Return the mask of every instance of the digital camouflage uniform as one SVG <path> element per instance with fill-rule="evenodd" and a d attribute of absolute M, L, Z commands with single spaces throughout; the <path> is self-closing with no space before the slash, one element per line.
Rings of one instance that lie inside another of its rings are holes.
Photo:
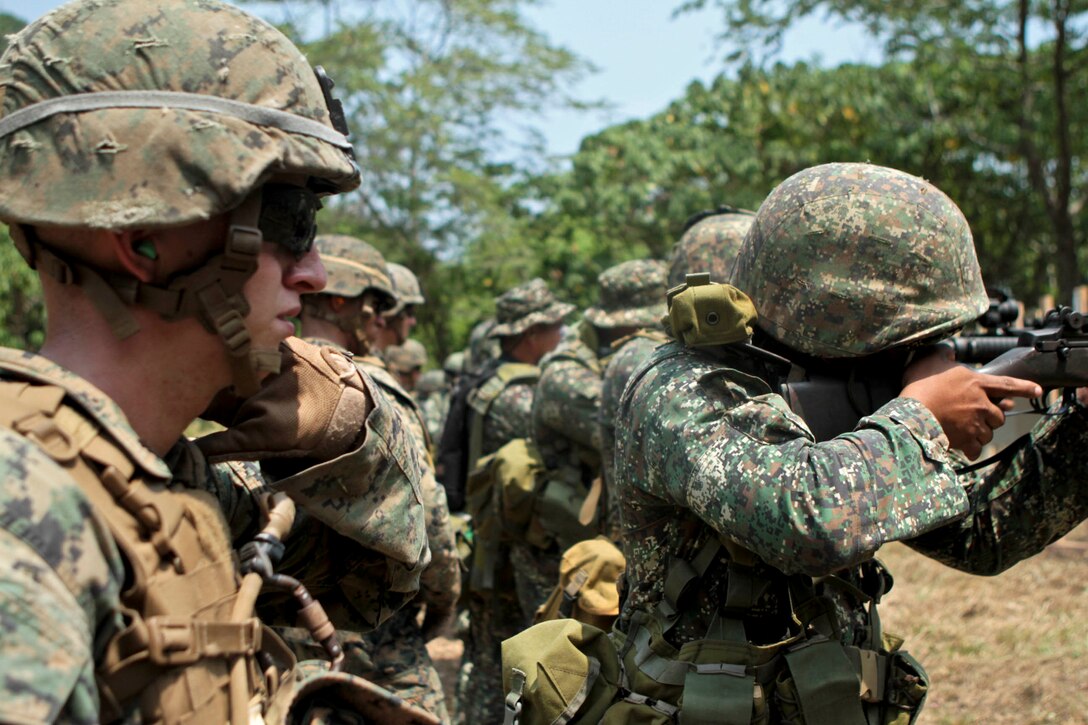
<path fill-rule="evenodd" d="M 624 424 L 618 418 L 621 397 L 627 382 L 633 374 L 650 356 L 654 350 L 669 339 L 664 332 L 650 328 L 642 330 L 618 341 L 604 371 L 601 388 L 599 418 L 602 459 L 601 473 L 605 488 L 605 521 L 602 532 L 614 541 L 619 541 L 621 533 L 618 499 L 616 495 L 614 455 L 617 427 Z"/>
<path fill-rule="evenodd" d="M 441 439 L 445 421 L 449 409 L 452 386 L 448 384 L 446 373 L 442 370 L 432 370 L 424 373 L 421 377 L 414 392 L 426 425 L 428 433 L 432 441 L 437 441 Z"/>
<path fill-rule="evenodd" d="M 697 215 L 691 219 L 671 255 L 668 272 L 668 284 L 670 288 L 684 283 L 687 273 L 709 272 L 713 281 L 727 280 L 731 265 L 755 214 L 722 207 L 717 210 Z M 620 534 L 619 508 L 612 483 L 614 475 L 613 457 L 616 437 L 615 430 L 621 397 L 628 381 L 634 372 L 667 337 L 658 324 L 614 343 L 613 352 L 604 373 L 601 393 L 600 418 L 602 453 L 602 474 L 607 494 L 605 532 L 615 541 Z"/>
<path fill-rule="evenodd" d="M 440 623 L 450 617 L 461 593 L 461 570 L 444 490 L 435 479 L 430 457 L 430 439 L 420 412 L 410 395 L 399 385 L 378 358 L 367 356 L 357 360 L 360 369 L 369 374 L 388 396 L 407 422 L 421 459 L 421 487 L 426 515 L 427 538 L 433 559 L 420 577 L 420 593 L 416 601 L 402 608 L 385 624 L 364 637 L 375 670 L 365 675 L 369 679 L 437 716 L 444 722 L 449 722 L 441 681 L 427 650 L 425 633 L 418 621 L 424 604 L 428 619 Z"/>
<path fill-rule="evenodd" d="M 249 308 L 240 289 L 253 272 L 262 242 L 275 242 L 298 256 L 309 241 L 267 221 L 278 209 L 305 223 L 306 190 L 265 184 L 273 173 L 305 174 L 317 195 L 356 188 L 359 174 L 327 88 L 291 42 L 268 24 L 228 5 L 204 0 L 98 0 L 65 4 L 12 37 L 0 65 L 0 213 L 25 258 L 59 284 L 79 286 L 120 338 L 139 333 L 130 308 L 133 303 L 169 319 L 197 317 L 227 345 L 236 391 L 250 394 L 260 373 L 288 363 L 280 378 L 270 378 L 262 394 L 286 380 L 297 394 L 346 394 L 371 406 L 366 418 L 351 419 L 367 432 L 355 448 L 324 459 L 315 448 L 308 468 L 265 481 L 266 489 L 288 493 L 320 538 L 287 538 L 288 555 L 328 558 L 322 545 L 335 536 L 351 556 L 332 564 L 335 579 L 357 577 L 355 606 L 378 623 L 418 589 L 419 574 L 428 559 L 416 466 L 408 436 L 371 382 L 353 374 L 342 356 L 322 356 L 295 339 L 272 351 L 250 351 L 249 331 L 236 325 Z M 162 460 L 142 444 L 117 405 L 89 382 L 35 354 L 0 349 L 0 387 L 5 397 L 0 435 L 0 534 L 1 720 L 18 722 L 128 720 L 224 722 L 237 704 L 271 705 L 260 669 L 290 664 L 279 641 L 267 631 L 257 646 L 258 619 L 237 620 L 223 606 L 239 603 L 240 570 L 230 548 L 248 541 L 262 524 L 257 502 L 236 474 L 240 463 L 209 466 L 198 448 L 181 438 Z M 37 238 L 36 227 L 125 230 L 183 226 L 229 213 L 234 228 L 224 233 L 224 249 L 163 287 L 103 273 L 68 251 L 49 249 Z M 244 664 L 241 699 L 227 698 L 229 658 Z M 234 440 L 229 429 L 204 448 L 221 454 Z M 277 207 L 273 199 L 301 202 L 297 208 Z M 319 579 L 295 570 L 317 591 Z M 294 689 L 294 677 L 287 673 L 281 691 Z M 205 274 L 198 298 L 191 279 Z M 352 680 L 330 672 L 325 682 Z"/>
<path fill-rule="evenodd" d="M 575 337 L 565 341 L 541 362 L 542 372 L 533 407 L 534 438 L 550 476 L 562 477 L 578 483 L 600 512 L 600 502 L 608 500 L 600 481 L 602 457 L 600 406 L 604 370 L 612 347 L 599 344 L 597 331 L 618 328 L 637 328 L 658 323 L 665 310 L 665 268 L 663 262 L 652 260 L 622 262 L 599 275 L 599 304 L 588 309 Z M 554 532 L 552 547 L 544 551 L 523 541 L 513 544 L 512 554 L 523 611 L 531 618 L 540 604 L 550 595 L 557 582 L 561 552 L 578 542 L 567 533 Z M 590 538 L 604 530 L 605 522 L 598 517 L 592 524 L 582 529 L 580 538 Z"/>
<path fill-rule="evenodd" d="M 459 682 L 458 707 L 460 720 L 466 724 L 502 722 L 503 716 L 501 642 L 522 630 L 529 624 L 519 605 L 507 548 L 503 545 L 496 566 L 494 590 L 469 591 L 468 604 L 470 630 L 465 642 L 464 662 Z M 495 338 L 521 334 L 534 325 L 558 323 L 573 311 L 573 306 L 556 300 L 542 280 L 534 279 L 506 292 L 496 300 L 497 322 L 489 334 Z M 492 402 L 482 423 L 481 457 L 493 453 L 511 440 L 531 437 L 534 385 L 516 382 L 505 387 Z M 500 366 L 514 361 L 500 356 L 492 371 L 494 375 Z"/>
<path fill-rule="evenodd" d="M 854 431 L 820 444 L 776 390 L 782 371 L 740 345 L 690 349 L 676 342 L 660 347 L 630 381 L 619 413 L 631 426 L 618 429 L 617 463 L 629 592 L 619 624 L 634 645 L 627 653 L 628 674 L 638 679 L 654 659 L 634 635 L 647 621 L 668 623 L 666 639 L 674 646 L 705 638 L 773 644 L 789 634 L 813 645 L 819 636 L 790 626 L 790 601 L 797 580 L 832 575 L 822 592 L 834 602 L 840 627 L 822 628 L 848 645 L 877 650 L 864 608 L 889 582 L 870 562 L 882 543 L 901 540 L 922 553 L 969 572 L 994 574 L 1035 553 L 1073 527 L 1088 514 L 1088 491 L 1078 482 L 1088 454 L 1080 443 L 1088 431 L 1088 417 L 1079 405 L 1068 413 L 1043 419 L 1013 459 L 981 475 L 956 476 L 963 457 L 953 452 L 936 418 L 916 400 L 898 397 L 859 421 Z M 760 329 L 792 347 L 821 357 L 854 356 L 881 351 L 904 340 L 945 336 L 986 309 L 986 300 L 966 221 L 948 198 L 926 183 L 902 173 L 865 165 L 835 164 L 807 170 L 784 182 L 763 204 L 738 259 L 733 282 L 749 290 L 760 311 Z M 733 611 L 724 602 L 741 595 L 730 580 L 732 572 L 779 582 L 755 602 Z M 681 596 L 666 596 L 666 586 L 679 560 L 705 570 Z M 771 722 L 785 718 L 787 704 L 757 670 L 754 674 L 769 699 Z M 724 554 L 699 562 L 720 536 L 727 551 L 739 544 L 736 570 Z M 730 680 L 718 678 L 718 708 L 724 708 Z M 853 710 L 839 709 L 833 722 L 858 722 Z M 888 691 L 916 687 L 917 681 L 888 680 Z M 752 704 L 734 714 L 747 720 Z"/>
<path fill-rule="evenodd" d="M 427 650 L 424 634 L 418 621 L 423 605 L 427 606 L 428 616 L 443 620 L 449 617 L 460 594 L 460 565 L 456 553 L 444 490 L 435 481 L 430 455 L 430 440 L 415 402 L 393 377 L 382 360 L 372 355 L 354 357 L 357 367 L 379 386 L 413 441 L 412 449 L 421 471 L 420 484 L 425 511 L 426 533 L 432 559 L 420 577 L 420 593 L 417 599 L 394 614 L 389 620 L 376 629 L 352 618 L 333 622 L 342 629 L 341 638 L 348 656 L 343 670 L 364 677 L 440 718 L 442 722 L 449 722 L 440 679 Z M 336 235 L 318 237 L 317 244 L 327 269 L 329 282 L 324 293 L 354 298 L 368 291 L 392 297 L 393 287 L 386 273 L 384 260 L 374 248 L 355 238 Z M 315 302 L 321 295 L 307 297 L 306 314 L 325 315 Z M 360 334 L 355 343 L 360 350 L 367 350 L 369 344 Z M 311 339 L 314 344 L 338 347 L 327 340 Z M 344 322 L 354 332 L 362 327 L 360 322 Z"/>
<path fill-rule="evenodd" d="M 6 541 L 0 556 L 0 570 L 7 572 L 0 597 L 0 620 L 6 625 L 0 657 L 7 675 L 0 712 L 4 720 L 96 722 L 101 704 L 94 669 L 106 646 L 124 627 L 121 593 L 126 583 L 124 560 L 104 520 L 95 514 L 85 494 L 66 471 L 27 439 L 0 427 L 0 494 L 6 515 L 0 535 Z M 377 393 L 371 424 L 376 426 L 361 448 L 340 459 L 316 466 L 267 487 L 296 493 L 300 511 L 296 534 L 287 541 L 288 555 L 279 571 L 303 579 L 313 595 L 321 599 L 327 580 L 354 581 L 353 611 L 386 618 L 416 591 L 426 552 L 418 493 L 418 469 L 410 458 L 411 441 Z M 118 406 L 92 385 L 39 356 L 4 348 L 0 352 L 0 380 L 50 384 L 62 387 L 91 421 L 134 455 L 152 482 L 176 492 L 207 491 L 214 496 L 224 516 L 222 522 L 236 546 L 252 538 L 259 528 L 260 512 L 251 491 L 227 463 L 209 468 L 197 447 L 181 439 L 163 461 L 141 445 Z M 354 555 L 331 561 L 322 572 L 295 564 L 325 558 L 330 538 Z M 332 506 L 341 512 L 333 530 L 326 522 Z M 311 515 L 309 530 L 321 536 L 302 535 L 307 512 Z M 333 614 L 338 603 L 330 600 L 325 606 Z M 380 510 L 383 524 L 374 520 Z"/>

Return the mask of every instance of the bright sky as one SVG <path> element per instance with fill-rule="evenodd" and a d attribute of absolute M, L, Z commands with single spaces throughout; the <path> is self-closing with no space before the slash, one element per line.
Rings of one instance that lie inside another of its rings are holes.
<path fill-rule="evenodd" d="M 651 115 L 682 94 L 686 86 L 694 79 L 709 80 L 723 70 L 721 59 L 726 51 L 716 46 L 714 38 L 721 21 L 714 11 L 687 14 L 672 20 L 671 11 L 681 0 L 545 0 L 544 4 L 528 13 L 534 24 L 552 39 L 591 61 L 600 71 L 587 77 L 575 91 L 577 97 L 607 100 L 613 107 L 609 113 L 568 112 L 548 114 L 543 129 L 550 154 L 565 155 L 575 152 L 581 138 L 614 123 Z M 880 48 L 857 27 L 839 28 L 815 19 L 799 25 L 785 37 L 783 61 L 818 58 L 827 66 L 849 61 L 878 61 Z M 29 21 L 63 3 L 59 0 L 0 0 L 0 10 Z"/>

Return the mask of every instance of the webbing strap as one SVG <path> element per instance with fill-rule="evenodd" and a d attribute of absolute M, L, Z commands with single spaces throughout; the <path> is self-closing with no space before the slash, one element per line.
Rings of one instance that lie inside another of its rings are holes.
<path fill-rule="evenodd" d="M 840 642 L 828 639 L 821 638 L 810 640 L 784 655 L 797 692 L 806 725 L 867 725 L 859 696 L 860 682 L 858 675 Z"/>
<path fill-rule="evenodd" d="M 75 94 L 43 100 L 9 114 L 0 120 L 0 138 L 62 113 L 79 113 L 118 108 L 172 109 L 214 113 L 239 119 L 256 125 L 276 128 L 286 132 L 316 138 L 345 150 L 352 149 L 351 142 L 342 134 L 318 121 L 289 112 L 217 96 L 171 91 L 122 91 L 118 90 Z"/>
<path fill-rule="evenodd" d="M 570 618 L 573 613 L 573 607 L 577 599 L 579 592 L 589 578 L 589 574 L 583 567 L 573 575 L 567 585 L 562 589 L 562 597 L 559 607 L 559 614 L 564 618 Z"/>
<path fill-rule="evenodd" d="M 717 537 L 711 537 L 703 546 L 691 562 L 677 558 L 671 561 L 663 592 L 664 595 L 657 608 L 663 617 L 666 631 L 675 623 L 680 611 L 684 594 L 690 584 L 704 575 L 718 555 L 723 545 Z"/>
<path fill-rule="evenodd" d="M 746 674 L 745 665 L 708 664 L 704 665 L 694 665 L 685 678 L 680 706 L 681 714 L 680 720 L 683 725 L 749 725 L 753 709 L 753 701 L 756 684 L 754 676 Z"/>
<path fill-rule="evenodd" d="M 253 655 L 260 649 L 262 630 L 260 620 L 254 617 L 237 622 L 196 621 L 182 617 L 154 616 L 147 620 L 149 657 L 153 663 L 163 665 L 191 664 L 205 657 L 221 658 L 242 655 Z"/>
<path fill-rule="evenodd" d="M 634 631 L 628 635 L 629 640 L 635 651 L 635 664 L 641 673 L 659 683 L 664 685 L 677 686 L 684 685 L 686 677 L 690 667 L 688 663 L 663 657 L 654 652 L 651 646 L 651 633 L 648 627 L 644 626 L 633 627 Z"/>
<path fill-rule="evenodd" d="M 586 700 L 594 684 L 600 675 L 601 665 L 598 659 L 587 655 L 588 671 L 578 691 L 573 697 L 565 709 L 552 721 L 552 725 L 565 725 L 573 719 Z"/>

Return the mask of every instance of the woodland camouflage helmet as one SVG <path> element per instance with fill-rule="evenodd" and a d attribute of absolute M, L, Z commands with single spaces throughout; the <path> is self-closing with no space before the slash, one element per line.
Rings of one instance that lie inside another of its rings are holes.
<path fill-rule="evenodd" d="M 381 308 L 374 312 L 381 312 L 392 307 L 396 300 L 393 284 L 383 255 L 371 245 L 359 239 L 345 235 L 320 235 L 314 240 L 327 272 L 327 283 L 323 294 L 347 297 L 356 297 L 367 291 L 374 291 L 382 299 Z"/>
<path fill-rule="evenodd" d="M 318 194 L 346 192 L 359 184 L 359 170 L 353 159 L 340 106 L 331 97 L 331 81 L 311 68 L 297 48 L 272 26 L 233 7 L 210 0 L 76 0 L 49 13 L 13 37 L 0 62 L 0 218 L 12 225 L 13 236 L 27 262 L 60 281 L 81 286 L 122 339 L 139 329 L 126 305 L 138 303 L 170 320 L 193 316 L 225 340 L 237 388 L 244 393 L 255 391 L 257 370 L 278 367 L 278 352 L 252 350 L 244 319 L 249 309 L 241 288 L 256 268 L 261 239 L 283 243 L 298 256 L 310 248 Z M 102 272 L 79 261 L 77 249 L 63 254 L 40 243 L 34 229 L 43 226 L 127 230 L 182 226 L 228 212 L 233 213 L 224 251 L 160 288 Z M 267 183 L 274 173 L 308 179 L 307 189 Z"/>
<path fill-rule="evenodd" d="M 10 222 L 113 229 L 177 226 L 205 219 L 237 207 L 273 173 L 296 173 L 315 178 L 323 191 L 347 191 L 359 185 L 359 171 L 350 156 L 344 128 L 335 129 L 321 82 L 300 51 L 274 27 L 232 6 L 208 0 L 78 0 L 56 9 L 15 35 L 0 62 L 3 119 L 0 123 L 0 218 Z"/>
<path fill-rule="evenodd" d="M 715 210 L 698 214 L 689 219 L 680 240 L 674 246 L 669 264 L 668 281 L 669 288 L 683 284 L 688 273 L 709 273 L 713 282 L 723 282 L 727 280 L 735 257 L 754 218 L 754 213 L 729 207 L 720 207 Z"/>
<path fill-rule="evenodd" d="M 393 317 L 401 313 L 409 305 L 423 305 L 425 301 L 418 279 L 412 271 L 403 265 L 390 262 L 388 267 L 396 295 L 396 305 L 385 314 L 389 317 Z"/>
<path fill-rule="evenodd" d="M 826 358 L 865 356 L 894 347 L 948 336 L 986 310 L 988 301 L 968 224 L 959 208 L 942 192 L 924 180 L 896 170 L 867 164 L 838 163 L 817 166 L 798 173 L 781 183 L 762 204 L 735 262 L 730 283 L 749 294 L 758 311 L 758 325 L 771 337 L 800 352 Z"/>
<path fill-rule="evenodd" d="M 346 235 L 321 235 L 316 238 L 315 243 L 327 272 L 327 284 L 320 293 L 303 295 L 302 300 L 304 314 L 333 323 L 353 339 L 353 352 L 362 353 L 370 349 L 366 326 L 372 317 L 392 308 L 396 302 L 391 278 L 384 258 L 378 250 L 362 240 Z M 336 310 L 329 297 L 356 298 L 367 292 L 375 293 L 375 306 L 371 306 L 369 298 L 359 310 L 359 314 L 348 315 Z"/>

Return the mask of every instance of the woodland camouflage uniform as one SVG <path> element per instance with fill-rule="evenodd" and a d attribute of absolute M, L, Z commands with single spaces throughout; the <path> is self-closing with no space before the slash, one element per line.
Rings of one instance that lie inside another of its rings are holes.
<path fill-rule="evenodd" d="M 351 620 L 337 621 L 348 657 L 343 670 L 366 678 L 436 716 L 443 722 L 449 721 L 440 679 L 427 650 L 425 634 L 417 621 L 425 604 L 428 621 L 441 622 L 449 618 L 460 595 L 460 564 L 457 556 L 444 489 L 435 480 L 430 455 L 430 440 L 418 408 L 410 394 L 401 387 L 379 357 L 366 354 L 354 358 L 356 366 L 379 386 L 413 441 L 412 449 L 421 471 L 420 485 L 425 511 L 426 534 L 432 557 L 430 563 L 420 576 L 420 595 L 376 629 Z M 318 237 L 317 244 L 326 266 L 329 279 L 325 292 L 354 298 L 369 290 L 391 297 L 394 288 L 385 271 L 383 258 L 372 246 L 354 238 L 336 235 Z M 326 340 L 310 339 L 315 344 L 337 347 Z M 358 339 L 355 343 L 366 351 L 365 340 Z"/>
<path fill-rule="evenodd" d="M 460 721 L 468 724 L 500 722 L 503 718 L 501 642 L 523 630 L 529 624 L 519 605 L 507 547 L 502 545 L 495 569 L 494 589 L 469 592 L 468 604 L 470 631 L 465 643 L 464 663 L 459 684 L 458 705 Z M 558 323 L 573 311 L 573 306 L 556 300 L 542 279 L 535 279 L 507 291 L 496 299 L 496 323 L 488 333 L 494 339 L 519 335 L 535 325 Z M 482 438 L 481 457 L 493 453 L 513 439 L 531 437 L 534 384 L 518 380 L 504 387 L 491 404 L 482 422 Z M 502 365 L 516 362 L 501 355 L 492 365 L 491 376 L 495 375 Z M 489 376 L 479 386 L 486 385 Z"/>
<path fill-rule="evenodd" d="M 182 439 L 161 460 L 139 440 L 119 406 L 94 386 L 37 354 L 0 349 L 0 511 L 0 620 L 5 631 L 0 643 L 0 720 L 18 722 L 127 720 L 224 722 L 229 714 L 223 698 L 230 656 L 250 664 L 249 695 L 263 690 L 253 640 L 245 646 L 242 624 L 223 621 L 222 605 L 237 599 L 239 569 L 230 549 L 250 540 L 262 525 L 254 492 L 239 482 L 238 463 L 209 466 L 201 448 L 222 459 L 231 430 L 195 444 Z M 82 285 L 98 273 L 80 261 L 46 249 L 34 232 L 35 225 L 114 230 L 185 225 L 246 206 L 274 171 L 307 175 L 327 193 L 350 190 L 358 185 L 358 172 L 313 71 L 290 42 L 271 26 L 228 5 L 204 0 L 103 0 L 65 4 L 13 37 L 0 65 L 3 117 L 0 128 L 0 215 L 44 275 L 75 265 L 81 272 L 58 281 Z M 284 371 L 263 388 L 313 375 L 347 382 L 374 406 L 366 418 L 350 420 L 367 433 L 353 451 L 314 452 L 310 467 L 280 479 L 266 478 L 263 490 L 287 492 L 299 507 L 299 523 L 322 535 L 291 537 L 286 544 L 291 556 L 327 561 L 333 577 L 356 581 L 356 607 L 374 626 L 415 593 L 428 556 L 412 441 L 372 382 L 356 373 L 342 356 L 321 354 L 296 339 L 281 345 Z M 175 293 L 130 279 L 121 287 L 164 316 L 148 298 Z M 48 110 L 50 100 L 88 103 L 78 112 L 18 117 L 19 109 Z M 239 390 L 255 381 L 256 361 L 238 354 L 233 374 Z M 172 629 L 154 616 L 182 599 L 195 604 Z M 141 108 L 130 106 L 133 90 L 175 92 Z M 132 315 L 119 299 L 105 319 L 122 329 Z M 279 658 L 283 646 L 267 631 L 260 652 Z M 155 586 L 133 586 L 132 571 L 153 573 Z M 111 280 L 97 290 L 99 310 L 111 299 Z M 346 556 L 332 558 L 325 546 L 331 539 Z M 129 654 L 116 673 L 100 668 Z M 206 314 L 203 306 L 181 316 Z"/>
<path fill-rule="evenodd" d="M 541 376 L 533 409 L 533 435 L 550 476 L 567 477 L 580 483 L 587 493 L 603 501 L 600 481 L 594 481 L 601 475 L 602 443 L 600 438 L 599 411 L 603 372 L 612 348 L 599 342 L 598 331 L 616 328 L 637 328 L 655 324 L 665 312 L 665 264 L 655 260 L 635 260 L 611 267 L 599 276 L 599 304 L 588 309 L 574 336 L 566 340 L 541 362 Z M 559 577 L 559 563 L 562 552 L 577 542 L 557 534 L 548 550 L 542 550 L 524 542 L 515 543 L 511 548 L 522 608 L 529 619 L 551 593 Z M 582 531 L 582 538 L 590 538 L 604 530 L 604 522 L 598 518 Z"/>
<path fill-rule="evenodd" d="M 815 609 L 806 613 L 810 632 L 790 626 L 790 600 L 813 577 L 828 577 L 816 591 L 833 601 L 838 615 L 822 621 L 825 634 L 853 648 L 894 650 L 866 609 L 891 583 L 872 557 L 883 543 L 901 540 L 920 552 L 967 572 L 994 574 L 1035 553 L 1079 523 L 1088 512 L 1088 491 L 1079 481 L 1088 459 L 1084 445 L 1088 419 L 1080 405 L 1063 414 L 1043 418 L 1012 459 L 981 474 L 957 476 L 963 457 L 954 452 L 932 412 L 915 400 L 898 397 L 859 421 L 855 431 L 818 444 L 807 426 L 775 391 L 783 369 L 735 344 L 693 349 L 675 341 L 658 349 L 630 382 L 619 413 L 631 426 L 618 429 L 617 462 L 629 593 L 618 624 L 632 646 L 624 652 L 634 690 L 647 694 L 646 670 L 657 655 L 647 655 L 641 632 L 666 630 L 658 653 L 704 638 L 770 645 L 789 635 L 817 644 Z M 879 353 L 907 341 L 945 337 L 986 309 L 987 302 L 966 221 L 952 202 L 926 182 L 899 172 L 857 164 L 832 164 L 804 171 L 783 183 L 763 204 L 740 253 L 732 280 L 755 300 L 763 332 L 796 350 L 827 359 Z M 717 677 L 708 696 L 695 677 L 656 692 L 674 705 L 683 686 L 685 710 L 702 694 L 724 719 L 729 678 Z M 788 705 L 780 688 L 750 666 L 744 671 L 762 685 L 772 723 L 788 718 Z M 892 668 L 886 687 L 908 701 L 924 696 L 917 677 Z M 751 680 L 740 677 L 746 689 L 733 700 L 734 716 L 748 721 L 753 712 Z M 745 600 L 734 579 L 774 582 L 756 601 Z M 694 585 L 685 589 L 670 580 L 679 560 L 694 565 Z M 859 722 L 862 706 L 838 704 L 833 722 Z M 789 650 L 790 672 L 798 659 L 827 646 Z M 857 679 L 844 693 L 857 704 Z"/>

